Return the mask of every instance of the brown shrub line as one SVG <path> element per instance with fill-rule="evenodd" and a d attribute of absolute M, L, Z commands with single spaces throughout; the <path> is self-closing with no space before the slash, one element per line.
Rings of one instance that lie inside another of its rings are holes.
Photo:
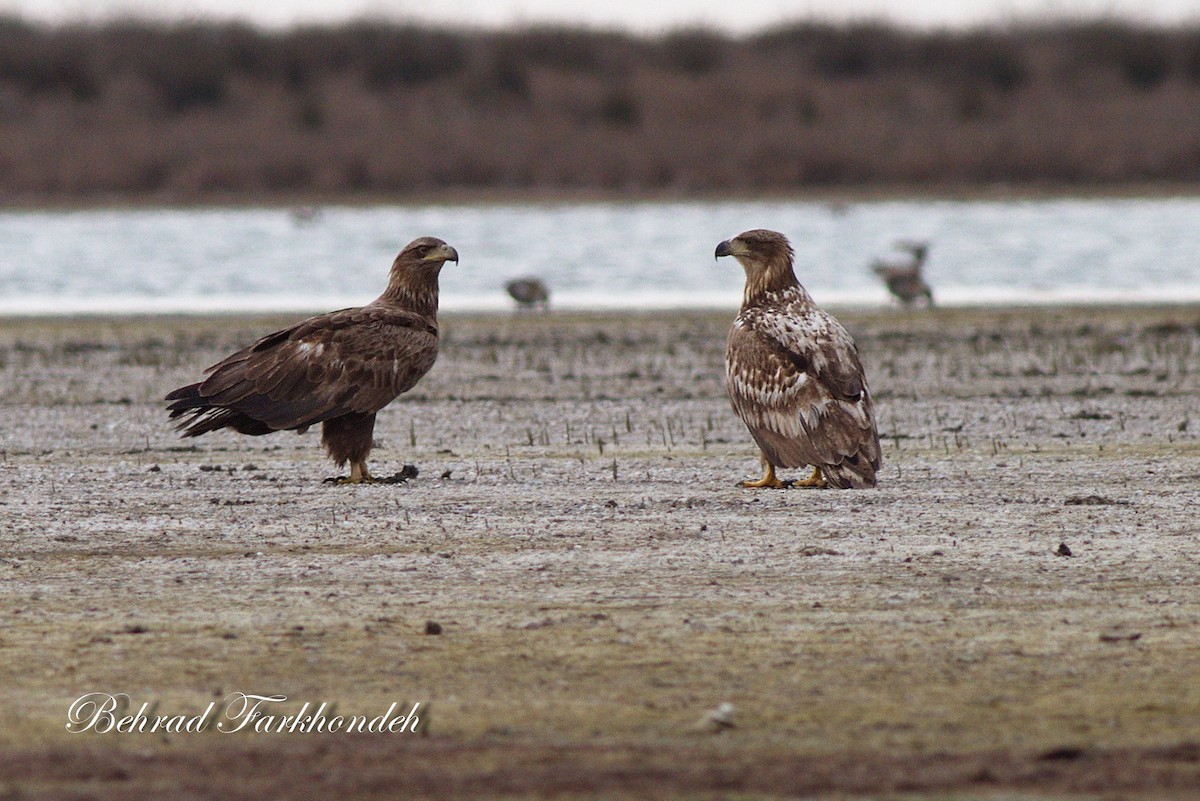
<path fill-rule="evenodd" d="M 658 37 L 549 27 L 465 31 L 375 22 L 269 31 L 240 24 L 157 24 L 135 21 L 54 27 L 0 17 L 0 200 L 114 197 L 182 200 L 218 197 L 417 193 L 453 189 L 699 193 L 871 185 L 1186 182 L 1200 177 L 1200 27 L 1156 28 L 1109 21 L 1047 23 L 953 32 L 923 32 L 871 23 L 798 23 L 739 38 L 704 29 L 677 30 Z"/>

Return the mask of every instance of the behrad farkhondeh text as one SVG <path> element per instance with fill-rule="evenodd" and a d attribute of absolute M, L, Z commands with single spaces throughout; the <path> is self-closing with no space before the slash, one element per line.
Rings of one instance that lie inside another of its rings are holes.
<path fill-rule="evenodd" d="M 414 703 L 408 711 L 398 702 L 392 702 L 384 713 L 373 716 L 340 714 L 326 702 L 305 702 L 292 713 L 281 706 L 288 701 L 286 696 L 233 693 L 221 701 L 211 701 L 204 710 L 194 714 L 158 715 L 156 703 L 145 702 L 133 713 L 131 697 L 123 693 L 88 693 L 75 700 L 68 709 L 67 730 L 76 733 L 90 732 L 103 733 L 193 733 L 206 731 L 212 728 L 225 734 L 250 731 L 266 733 L 418 733 L 421 729 L 420 702 Z"/>

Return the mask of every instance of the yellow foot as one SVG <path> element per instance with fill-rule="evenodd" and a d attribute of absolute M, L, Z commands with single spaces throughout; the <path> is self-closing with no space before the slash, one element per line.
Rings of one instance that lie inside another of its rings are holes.
<path fill-rule="evenodd" d="M 790 482 L 784 482 L 772 477 L 769 481 L 765 478 L 755 481 L 744 481 L 738 482 L 737 487 L 755 489 L 761 488 L 780 489 L 790 486 Z"/>
<path fill-rule="evenodd" d="M 742 481 L 736 485 L 741 488 L 749 488 L 753 489 L 764 488 L 778 489 L 783 488 L 787 485 L 776 477 L 773 465 L 765 464 L 765 472 L 762 478 L 756 481 Z"/>
<path fill-rule="evenodd" d="M 820 467 L 814 467 L 811 476 L 806 479 L 797 481 L 789 482 L 790 486 L 802 488 L 824 488 L 828 486 Z"/>
<path fill-rule="evenodd" d="M 367 468 L 365 463 L 361 462 L 351 462 L 351 468 L 350 475 L 327 479 L 326 482 L 339 485 L 354 484 L 369 484 L 376 483 L 376 479 L 372 476 Z"/>
<path fill-rule="evenodd" d="M 368 475 L 364 477 L 344 476 L 326 478 L 323 483 L 329 483 L 337 485 L 372 484 L 379 482 L 373 477 Z"/>
<path fill-rule="evenodd" d="M 370 484 L 402 484 L 418 476 L 419 472 L 415 465 L 405 464 L 400 471 L 391 476 L 379 477 L 373 476 L 364 468 L 360 470 L 352 470 L 349 476 L 332 477 L 324 479 L 324 483 L 339 485 Z"/>

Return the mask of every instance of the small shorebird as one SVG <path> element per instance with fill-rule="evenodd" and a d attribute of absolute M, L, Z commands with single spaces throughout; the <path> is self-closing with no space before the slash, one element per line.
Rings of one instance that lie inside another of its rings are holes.
<path fill-rule="evenodd" d="M 506 292 L 518 303 L 518 309 L 525 310 L 538 309 L 544 311 L 548 308 L 549 296 L 549 289 L 541 279 L 534 277 L 525 277 L 512 280 L 505 284 Z"/>
<path fill-rule="evenodd" d="M 893 257 L 877 259 L 872 263 L 872 271 L 883 280 L 890 293 L 906 307 L 910 307 L 923 298 L 926 306 L 931 308 L 934 304 L 932 290 L 923 277 L 923 267 L 928 255 L 929 245 L 925 242 L 900 241 L 894 247 L 898 252 Z"/>

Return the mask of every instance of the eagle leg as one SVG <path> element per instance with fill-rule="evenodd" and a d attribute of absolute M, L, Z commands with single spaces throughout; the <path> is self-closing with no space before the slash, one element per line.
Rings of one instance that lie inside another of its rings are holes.
<path fill-rule="evenodd" d="M 333 483 L 346 484 L 376 483 L 365 465 L 373 445 L 373 430 L 375 422 L 375 414 L 349 413 L 324 421 L 322 425 L 322 441 L 334 462 L 340 466 L 349 461 L 351 468 L 349 476 L 333 479 Z"/>
<path fill-rule="evenodd" d="M 764 470 L 764 474 L 762 478 L 757 481 L 743 481 L 738 483 L 737 487 L 754 489 L 763 488 L 779 489 L 786 487 L 785 483 L 779 480 L 775 474 L 774 466 L 764 458 L 763 460 Z"/>
<path fill-rule="evenodd" d="M 351 463 L 351 473 L 349 479 L 349 483 L 375 483 L 375 478 L 370 474 L 365 461 L 355 461 Z"/>
<path fill-rule="evenodd" d="M 326 482 L 341 485 L 366 484 L 377 483 L 377 479 L 371 475 L 366 465 L 365 461 L 352 461 L 350 475 L 326 479 Z"/>
<path fill-rule="evenodd" d="M 804 488 L 824 488 L 828 486 L 826 481 L 819 466 L 814 466 L 813 471 L 810 477 L 806 479 L 790 482 L 790 486 Z"/>

